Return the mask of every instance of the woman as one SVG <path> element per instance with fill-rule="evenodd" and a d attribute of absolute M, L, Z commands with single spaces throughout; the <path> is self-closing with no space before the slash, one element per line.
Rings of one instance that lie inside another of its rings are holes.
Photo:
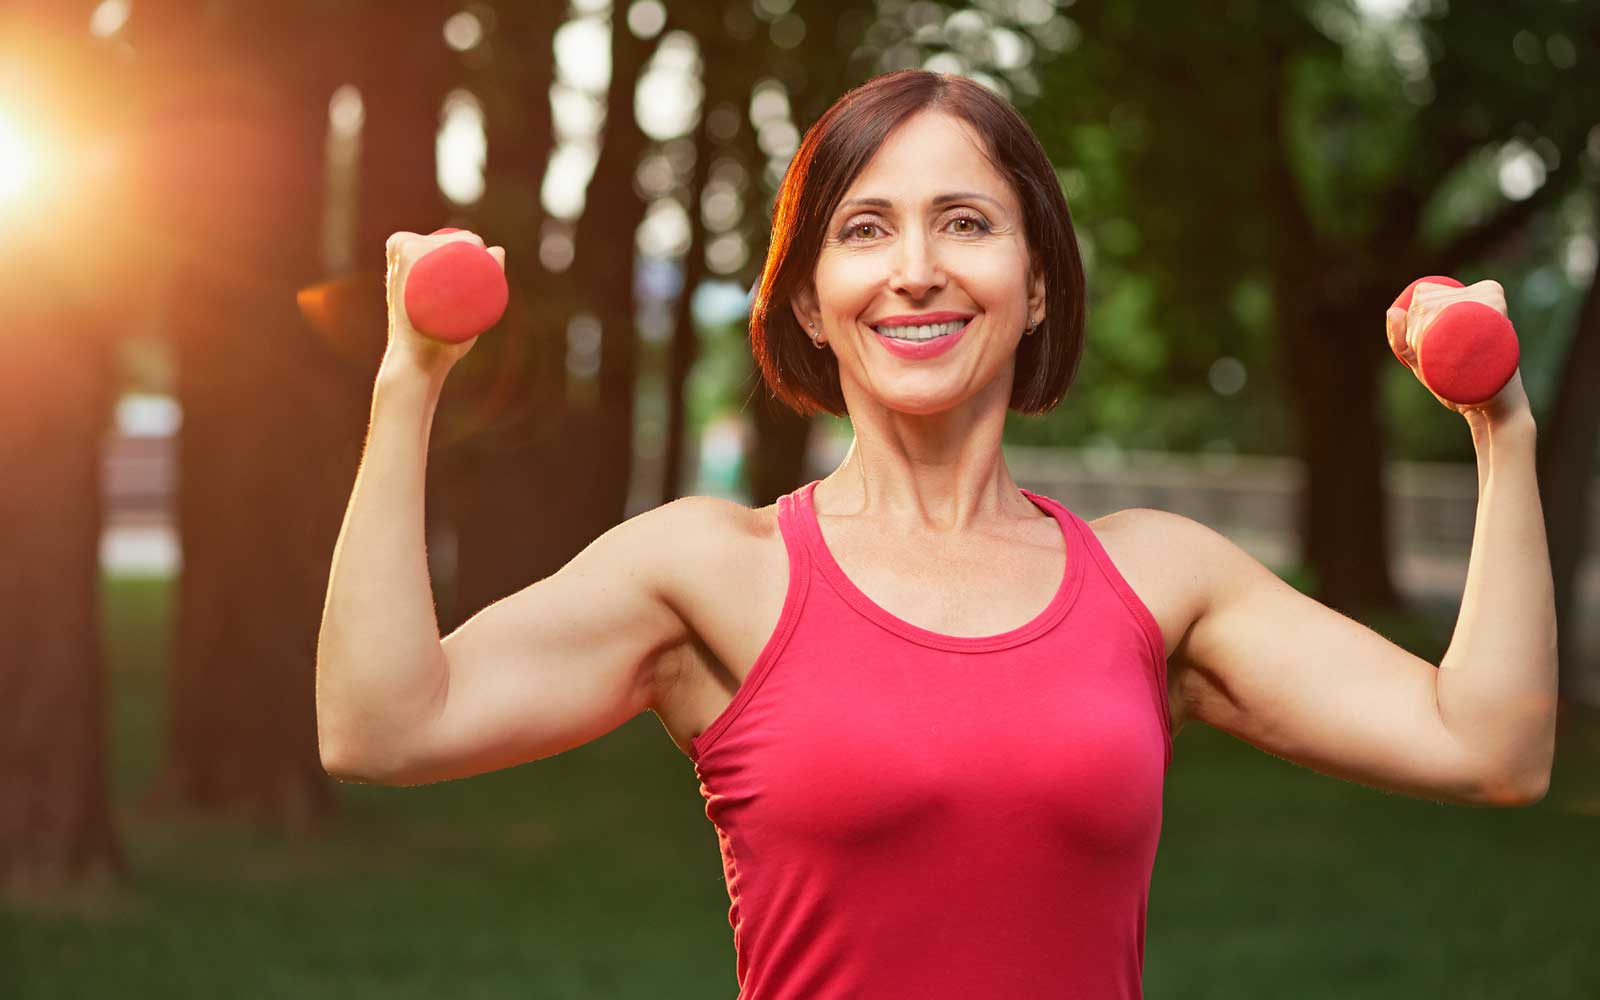
<path fill-rule="evenodd" d="M 1554 607 L 1533 465 L 1534 425 L 1518 378 L 1484 406 L 1460 407 L 1480 452 L 1481 509 L 1457 636 L 1439 669 L 1295 591 L 1215 531 L 1175 514 L 1133 508 L 1087 523 L 1057 501 L 1016 486 L 1000 445 L 1006 411 L 1046 412 L 1067 392 L 1083 346 L 1083 275 L 1067 207 L 1039 143 L 1008 104 L 966 79 L 910 70 L 877 78 L 845 95 L 809 130 L 784 179 L 751 326 L 753 349 L 769 387 L 796 411 L 849 413 L 856 439 L 839 469 L 757 511 L 707 496 L 680 499 L 613 527 L 557 573 L 487 608 L 440 641 L 421 544 L 423 460 L 439 384 L 462 352 L 420 339 L 397 310 L 375 392 L 369 445 L 337 550 L 319 651 L 318 700 L 323 759 L 330 772 L 359 780 L 408 785 L 462 777 L 549 756 L 596 738 L 650 708 L 694 763 L 723 854 L 742 996 L 750 1000 L 834 997 L 1138 997 L 1147 895 L 1173 733 L 1194 717 L 1315 770 L 1385 789 L 1452 802 L 1516 805 L 1542 796 L 1553 751 Z M 1417 336 L 1444 303 L 1471 298 L 1505 309 L 1496 284 L 1422 287 L 1409 314 L 1390 315 L 1390 344 L 1411 365 Z M 411 261 L 443 240 L 399 233 L 391 243 L 391 287 L 398 292 Z"/>

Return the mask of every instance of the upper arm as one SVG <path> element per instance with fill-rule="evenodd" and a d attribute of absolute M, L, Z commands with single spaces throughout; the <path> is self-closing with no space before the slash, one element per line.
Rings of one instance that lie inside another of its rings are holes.
<path fill-rule="evenodd" d="M 435 717 L 407 740 L 404 758 L 386 783 L 419 784 L 469 776 L 548 757 L 601 737 L 655 704 L 668 652 L 689 639 L 689 629 L 667 601 L 671 575 L 697 539 L 714 538 L 728 502 L 706 497 L 686 497 L 636 515 L 601 534 L 558 571 L 481 610 L 443 640 L 448 677 Z"/>
<path fill-rule="evenodd" d="M 1226 537 L 1196 521 L 1165 513 L 1157 530 L 1166 535 L 1168 551 L 1185 553 L 1200 591 L 1198 615 L 1172 655 L 1184 678 L 1181 695 L 1187 713 L 1262 749 L 1326 774 L 1399 793 L 1452 802 L 1483 802 L 1491 769 L 1451 734 L 1438 709 L 1435 666 L 1357 622 L 1296 590 Z"/>

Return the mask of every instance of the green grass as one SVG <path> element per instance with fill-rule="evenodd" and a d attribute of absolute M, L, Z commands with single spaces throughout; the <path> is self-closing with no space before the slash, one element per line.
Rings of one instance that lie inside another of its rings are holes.
<path fill-rule="evenodd" d="M 130 883 L 112 892 L 51 907 L 0 908 L 0 994 L 20 998 L 105 996 L 691 998 L 734 997 L 733 953 L 720 860 L 692 771 L 651 714 L 642 715 L 602 740 L 549 760 L 465 781 L 404 790 L 342 784 L 340 821 L 317 839 L 287 844 L 237 825 L 143 820 L 133 807 L 160 754 L 168 584 L 158 579 L 110 580 L 107 608 L 113 672 L 112 741 L 117 820 L 134 870 Z M 1184 728 L 1168 780 L 1162 841 L 1152 886 L 1145 968 L 1148 997 L 1584 998 L 1600 997 L 1600 918 L 1593 899 L 1600 886 L 1600 720 L 1572 729 L 1549 798 L 1531 809 L 1499 810 L 1446 806 L 1387 794 L 1313 774 L 1197 723 Z M 1415 635 L 1437 634 L 1437 623 L 1413 627 Z"/>

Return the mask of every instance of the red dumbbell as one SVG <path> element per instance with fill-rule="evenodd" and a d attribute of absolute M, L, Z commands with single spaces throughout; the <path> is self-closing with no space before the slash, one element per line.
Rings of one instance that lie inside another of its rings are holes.
<path fill-rule="evenodd" d="M 1483 303 L 1464 301 L 1448 305 L 1423 332 L 1416 349 L 1417 360 L 1424 382 L 1440 396 L 1459 405 L 1474 405 L 1492 398 L 1510 379 L 1518 367 L 1520 352 L 1513 326 L 1499 311 Z M 1462 283 L 1447 276 L 1427 276 L 1412 281 L 1392 303 L 1393 308 L 1409 310 L 1416 285 L 1425 282 L 1460 288 Z"/>
<path fill-rule="evenodd" d="M 452 343 L 460 343 L 476 337 L 499 321 L 508 304 L 508 287 L 503 269 L 490 253 L 470 241 L 453 241 L 426 254 L 413 264 L 406 279 L 404 307 L 412 326 L 424 335 Z M 438 235 L 461 231 L 447 226 L 429 235 Z"/>

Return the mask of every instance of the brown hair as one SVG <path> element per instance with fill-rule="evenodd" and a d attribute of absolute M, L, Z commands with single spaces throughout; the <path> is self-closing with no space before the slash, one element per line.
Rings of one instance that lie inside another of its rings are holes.
<path fill-rule="evenodd" d="M 750 323 L 752 351 L 766 384 L 782 402 L 803 416 L 823 411 L 839 416 L 847 412 L 834 352 L 815 349 L 788 306 L 792 295 L 813 277 L 827 223 L 848 188 L 894 129 L 923 109 L 943 110 L 967 122 L 989 147 L 983 151 L 1016 192 L 1022 209 L 1031 270 L 1043 273 L 1046 295 L 1045 317 L 1037 332 L 1020 340 L 1009 407 L 1028 414 L 1047 412 L 1059 402 L 1073 381 L 1082 354 L 1085 313 L 1083 267 L 1068 207 L 1053 168 L 1032 130 L 1008 102 L 969 78 L 911 68 L 874 77 L 843 95 L 808 129 L 785 174 L 774 204 L 769 251 L 753 302 Z"/>

